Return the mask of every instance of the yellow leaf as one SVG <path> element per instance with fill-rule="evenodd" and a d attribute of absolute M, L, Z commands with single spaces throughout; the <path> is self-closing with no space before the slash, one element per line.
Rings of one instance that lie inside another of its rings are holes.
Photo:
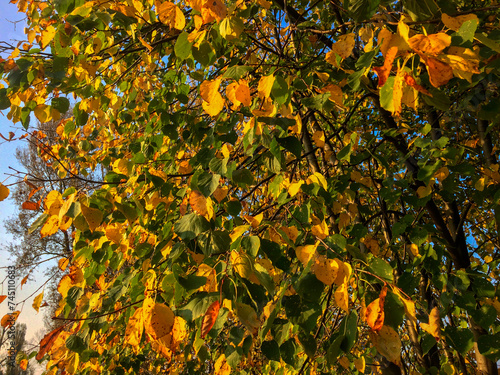
<path fill-rule="evenodd" d="M 378 352 L 388 360 L 398 365 L 400 363 L 401 347 L 401 342 L 399 337 L 396 331 L 391 327 L 387 326 L 383 326 L 379 332 L 371 331 L 369 332 L 371 340 Z"/>
<path fill-rule="evenodd" d="M 435 172 L 434 177 L 440 182 L 444 181 L 449 175 L 449 171 L 447 167 L 441 167 Z"/>
<path fill-rule="evenodd" d="M 409 39 L 408 43 L 411 48 L 417 52 L 423 53 L 429 55 L 438 55 L 446 48 L 451 45 L 451 36 L 445 33 L 438 33 L 425 36 L 427 35 L 419 34 L 414 36 Z"/>
<path fill-rule="evenodd" d="M 329 229 L 324 219 L 322 222 L 316 225 L 312 226 L 311 230 L 313 235 L 321 239 L 325 239 L 329 234 Z"/>
<path fill-rule="evenodd" d="M 449 54 L 445 55 L 440 55 L 439 58 L 440 61 L 448 65 L 453 71 L 454 76 L 459 78 L 464 79 L 472 83 L 472 74 L 480 74 L 479 66 L 478 61 L 476 61 L 463 58 L 465 57 Z"/>
<path fill-rule="evenodd" d="M 215 80 L 207 80 L 203 82 L 200 86 L 200 94 L 204 101 L 202 104 L 204 109 L 209 115 L 213 117 L 220 113 L 224 106 L 224 100 L 218 90 L 220 85 L 221 80 L 220 78 Z"/>
<path fill-rule="evenodd" d="M 114 243 L 119 245 L 122 241 L 123 237 L 122 229 L 121 225 L 117 223 L 114 223 L 107 226 L 105 231 L 106 237 Z"/>
<path fill-rule="evenodd" d="M 294 226 L 290 226 L 292 227 L 282 227 L 280 228 L 287 236 L 294 244 L 295 242 L 298 237 L 298 229 Z"/>
<path fill-rule="evenodd" d="M 267 97 L 269 98 L 264 99 L 262 105 L 258 108 L 252 110 L 252 114 L 257 117 L 273 117 L 276 113 L 277 111 L 275 106 L 271 98 Z"/>
<path fill-rule="evenodd" d="M 223 19 L 219 26 L 221 36 L 229 41 L 237 40 L 244 29 L 244 25 L 242 20 L 238 17 L 232 17 L 228 17 Z"/>
<path fill-rule="evenodd" d="M 58 231 L 59 227 L 59 217 L 56 215 L 51 215 L 45 223 L 40 232 L 41 237 L 43 238 L 54 234 Z"/>
<path fill-rule="evenodd" d="M 234 242 L 237 238 L 241 237 L 241 235 L 250 229 L 250 226 L 248 225 L 241 225 L 236 227 L 235 227 L 230 235 L 231 240 Z"/>
<path fill-rule="evenodd" d="M 240 102 L 245 106 L 250 106 L 251 104 L 251 95 L 249 87 L 247 81 L 243 80 L 240 80 L 238 86 L 236 87 L 235 94 L 236 99 Z"/>
<path fill-rule="evenodd" d="M 323 148 L 325 144 L 325 139 L 324 132 L 320 130 L 316 130 L 318 131 L 315 131 L 312 137 L 312 139 L 315 144 L 318 148 Z"/>
<path fill-rule="evenodd" d="M 354 360 L 354 365 L 357 370 L 362 374 L 364 374 L 365 370 L 365 366 L 366 366 L 365 362 L 365 358 L 363 357 L 359 357 Z"/>
<path fill-rule="evenodd" d="M 267 98 L 270 96 L 271 90 L 273 86 L 275 78 L 273 74 L 272 74 L 268 76 L 262 76 L 260 80 L 259 81 L 257 91 L 258 89 L 258 93 L 261 98 Z"/>
<path fill-rule="evenodd" d="M 150 315 L 145 317 L 145 329 L 146 333 L 150 339 L 154 340 L 158 340 L 164 338 L 171 333 L 174 325 L 174 320 L 175 316 L 171 309 L 163 303 L 156 303 L 150 311 Z"/>
<path fill-rule="evenodd" d="M 260 326 L 260 322 L 254 309 L 250 306 L 246 304 L 236 302 L 234 305 L 236 314 L 241 323 L 252 333 L 256 333 L 257 328 Z"/>
<path fill-rule="evenodd" d="M 182 30 L 185 26 L 185 17 L 183 13 L 179 7 L 174 4 L 170 2 L 162 2 L 158 7 L 157 11 L 160 21 L 170 27 L 178 30 Z"/>
<path fill-rule="evenodd" d="M 403 303 L 405 310 L 405 312 L 408 318 L 413 324 L 417 323 L 416 311 L 415 307 L 415 303 L 410 299 L 405 298 L 398 289 L 394 289 L 394 293 L 398 296 Z"/>
<path fill-rule="evenodd" d="M 410 251 L 413 255 L 413 256 L 417 257 L 419 254 L 419 250 L 417 245 L 412 243 L 410 246 Z"/>
<path fill-rule="evenodd" d="M 371 329 L 371 330 L 376 332 L 380 331 L 384 323 L 385 315 L 384 307 L 385 299 L 387 292 L 387 286 L 384 286 L 381 291 L 378 298 L 371 302 L 367 307 L 365 311 L 364 319 L 367 323 Z"/>
<path fill-rule="evenodd" d="M 289 184 L 288 191 L 291 197 L 294 197 L 299 191 L 301 186 L 304 182 L 302 180 L 300 181 Z"/>
<path fill-rule="evenodd" d="M 245 215 L 244 217 L 247 222 L 255 229 L 258 228 L 263 218 L 263 213 L 261 213 L 255 216 Z"/>
<path fill-rule="evenodd" d="M 327 183 L 325 177 L 321 174 L 319 172 L 315 172 L 313 175 L 309 176 L 307 180 L 306 181 L 308 184 L 312 183 L 316 183 L 320 186 L 327 190 Z"/>
<path fill-rule="evenodd" d="M 112 165 L 112 169 L 115 173 L 120 174 L 124 174 L 122 175 L 128 176 L 130 172 L 130 168 L 131 164 L 128 160 L 124 159 L 119 159 L 114 161 Z"/>
<path fill-rule="evenodd" d="M 42 50 L 51 42 L 55 35 L 56 31 L 56 29 L 51 25 L 41 32 L 41 48 Z"/>
<path fill-rule="evenodd" d="M 483 191 L 485 187 L 485 183 L 486 181 L 484 177 L 483 177 L 479 179 L 478 179 L 474 186 L 475 186 L 475 189 L 479 191 Z"/>
<path fill-rule="evenodd" d="M 22 359 L 19 364 L 20 368 L 24 371 L 27 369 L 28 363 L 28 359 Z"/>
<path fill-rule="evenodd" d="M 296 249 L 296 255 L 300 262 L 305 266 L 307 265 L 309 261 L 314 255 L 316 251 L 317 245 L 316 243 L 315 245 L 311 245 L 299 246 Z"/>
<path fill-rule="evenodd" d="M 337 54 L 343 59 L 344 59 L 350 56 L 355 45 L 355 33 L 350 33 L 340 36 L 338 39 L 333 45 L 331 51 L 327 55 L 327 63 L 335 56 L 331 54 Z M 337 64 L 332 64 L 335 65 Z"/>
<path fill-rule="evenodd" d="M 91 231 L 94 231 L 101 223 L 103 219 L 103 214 L 101 210 L 89 207 L 83 204 L 81 204 L 81 210 L 83 215 L 86 220 Z"/>
<path fill-rule="evenodd" d="M 338 270 L 337 277 L 335 280 L 335 284 L 339 285 L 346 284 L 348 283 L 351 276 L 352 270 L 352 269 L 349 263 L 347 263 L 343 262 L 339 259 L 334 258 L 335 262 L 339 265 Z"/>
<path fill-rule="evenodd" d="M 65 275 L 60 281 L 57 288 L 58 291 L 61 295 L 63 299 L 66 298 L 67 294 L 69 290 L 73 285 L 73 282 L 70 276 L 69 275 Z"/>
<path fill-rule="evenodd" d="M 332 101 L 341 107 L 343 107 L 343 93 L 341 87 L 337 85 L 333 84 L 330 84 L 321 89 L 321 92 L 329 92 L 330 94 L 329 100 Z"/>
<path fill-rule="evenodd" d="M 9 195 L 10 194 L 10 190 L 7 187 L 0 183 L 0 201 L 2 201 L 6 199 Z"/>
<path fill-rule="evenodd" d="M 323 255 L 316 254 L 314 262 L 311 268 L 312 273 L 313 272 L 317 279 L 327 285 L 332 285 L 336 279 L 338 271 L 338 265 L 334 259 L 330 259 Z"/>
<path fill-rule="evenodd" d="M 42 302 L 44 294 L 43 290 L 41 293 L 34 298 L 32 306 L 37 312 L 38 314 L 40 307 L 40 306 Z"/>
<path fill-rule="evenodd" d="M 336 304 L 342 309 L 348 313 L 349 307 L 348 308 L 349 303 L 349 298 L 347 288 L 347 283 L 343 283 L 343 284 L 339 286 L 335 292 L 334 296 Z"/>
<path fill-rule="evenodd" d="M 132 346 L 135 353 L 138 353 L 140 348 L 140 344 L 142 333 L 144 329 L 144 325 L 143 308 L 141 307 L 136 309 L 132 317 L 128 321 L 125 332 L 125 342 Z"/>
<path fill-rule="evenodd" d="M 421 328 L 425 331 L 432 335 L 436 340 L 437 341 L 439 341 L 441 334 L 440 335 L 441 329 L 441 325 L 440 318 L 439 309 L 436 305 L 431 311 L 429 315 L 429 323 L 420 323 Z"/>
<path fill-rule="evenodd" d="M 432 187 L 430 184 L 427 186 L 420 186 L 417 190 L 417 192 L 416 192 L 419 198 L 423 198 L 431 194 L 432 192 Z"/>
<path fill-rule="evenodd" d="M 450 29 L 455 31 L 459 30 L 463 23 L 470 20 L 475 20 L 479 22 L 478 18 L 475 14 L 459 15 L 461 16 L 452 17 L 444 13 L 442 13 L 441 19 L 444 25 Z"/>
<path fill-rule="evenodd" d="M 246 279 L 251 279 L 253 275 L 253 271 L 252 262 L 248 256 L 244 253 L 233 250 L 230 255 L 230 259 L 234 270 L 242 277 Z"/>
<path fill-rule="evenodd" d="M 214 368 L 214 375 L 229 375 L 231 372 L 231 368 L 227 362 L 224 354 L 220 355 L 215 363 Z"/>
<path fill-rule="evenodd" d="M 54 190 L 50 192 L 49 192 L 45 199 L 44 203 L 46 208 L 46 213 L 50 215 L 58 215 L 59 217 L 59 212 L 63 204 L 62 196 L 60 192 Z"/>
<path fill-rule="evenodd" d="M 338 360 L 341 366 L 348 370 L 349 370 L 350 366 L 350 363 L 348 358 L 344 356 Z"/>

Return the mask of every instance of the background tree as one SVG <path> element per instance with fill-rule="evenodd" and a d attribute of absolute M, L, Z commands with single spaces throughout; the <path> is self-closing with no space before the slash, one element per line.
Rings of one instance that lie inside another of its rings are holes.
<path fill-rule="evenodd" d="M 17 1 L 28 18 L 27 39 L 1 65 L 8 86 L 0 90 L 0 108 L 8 109 L 8 117 L 28 128 L 31 112 L 42 122 L 57 118 L 74 101 L 73 117 L 57 125 L 57 144 L 48 144 L 39 136 L 40 157 L 52 166 L 60 179 L 80 177 L 90 187 L 49 192 L 43 199 L 44 211 L 35 221 L 44 238 L 72 226 L 76 227 L 70 270 L 57 285 L 62 298 L 55 318 L 65 323 L 43 338 L 36 359 L 48 358 L 47 373 L 124 373 L 128 372 L 231 373 L 467 373 L 496 374 L 499 354 L 498 248 L 498 56 L 500 52 L 497 3 L 429 0 L 415 1 L 227 1 L 75 1 L 51 2 Z M 87 176 L 100 166 L 107 171 L 102 181 Z M 0 186 L 1 198 L 9 192 Z"/>

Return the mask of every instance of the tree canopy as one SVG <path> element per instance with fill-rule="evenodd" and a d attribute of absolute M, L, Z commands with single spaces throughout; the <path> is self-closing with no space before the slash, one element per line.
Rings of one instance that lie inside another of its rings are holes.
<path fill-rule="evenodd" d="M 72 255 L 59 261 L 63 275 L 57 288 L 62 297 L 54 318 L 65 323 L 43 338 L 35 359 L 47 361 L 47 373 L 110 374 L 140 373 L 289 374 L 353 373 L 412 374 L 496 374 L 500 357 L 499 278 L 500 179 L 498 157 L 500 41 L 498 4 L 494 1 L 436 0 L 317 0 L 63 0 L 12 0 L 27 17 L 26 40 L 0 47 L 11 56 L 1 61 L 0 108 L 37 140 L 39 157 L 55 170 L 60 181 L 81 181 L 63 192 L 53 190 L 29 208 L 39 212 L 31 227 L 45 237 L 74 228 Z M 35 117 L 39 122 L 58 121 L 56 142 L 46 142 L 46 133 L 29 128 Z M 97 167 L 106 172 L 103 181 L 91 177 Z M 0 186 L 0 200 L 9 195 L 8 182 Z M 30 181 L 37 190 L 45 181 Z M 72 106 L 72 117 L 61 117 Z"/>

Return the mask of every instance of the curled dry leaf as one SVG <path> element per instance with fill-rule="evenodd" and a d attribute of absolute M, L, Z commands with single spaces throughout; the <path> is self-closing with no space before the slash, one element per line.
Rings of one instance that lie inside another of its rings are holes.
<path fill-rule="evenodd" d="M 52 346 L 64 328 L 64 326 L 61 326 L 46 334 L 40 343 L 40 348 L 38 353 L 36 357 L 36 360 L 40 361 Z"/>

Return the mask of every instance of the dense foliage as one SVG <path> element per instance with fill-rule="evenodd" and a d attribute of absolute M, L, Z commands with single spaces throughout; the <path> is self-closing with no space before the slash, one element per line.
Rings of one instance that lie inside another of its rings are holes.
<path fill-rule="evenodd" d="M 35 359 L 47 359 L 47 373 L 110 374 L 139 373 L 273 373 L 496 374 L 500 357 L 499 278 L 500 179 L 498 157 L 500 46 L 498 7 L 495 1 L 437 0 L 317 0 L 185 0 L 173 2 L 158 0 L 12 0 L 27 17 L 26 41 L 2 47 L 12 55 L 1 63 L 0 109 L 30 132 L 30 120 L 55 121 L 73 105 L 73 117 L 59 120 L 57 143 L 47 143 L 43 131 L 35 131 L 40 158 L 56 170 L 61 180 L 79 180 L 84 187 L 51 192 L 29 208 L 40 212 L 31 229 L 40 229 L 42 238 L 74 229 L 72 255 L 58 262 L 65 274 L 57 287 L 62 296 L 56 319 L 66 322 L 43 339 Z M 91 179 L 96 167 L 107 172 L 103 180 Z M 8 195 L 8 188 L 0 185 L 0 199 Z"/>

